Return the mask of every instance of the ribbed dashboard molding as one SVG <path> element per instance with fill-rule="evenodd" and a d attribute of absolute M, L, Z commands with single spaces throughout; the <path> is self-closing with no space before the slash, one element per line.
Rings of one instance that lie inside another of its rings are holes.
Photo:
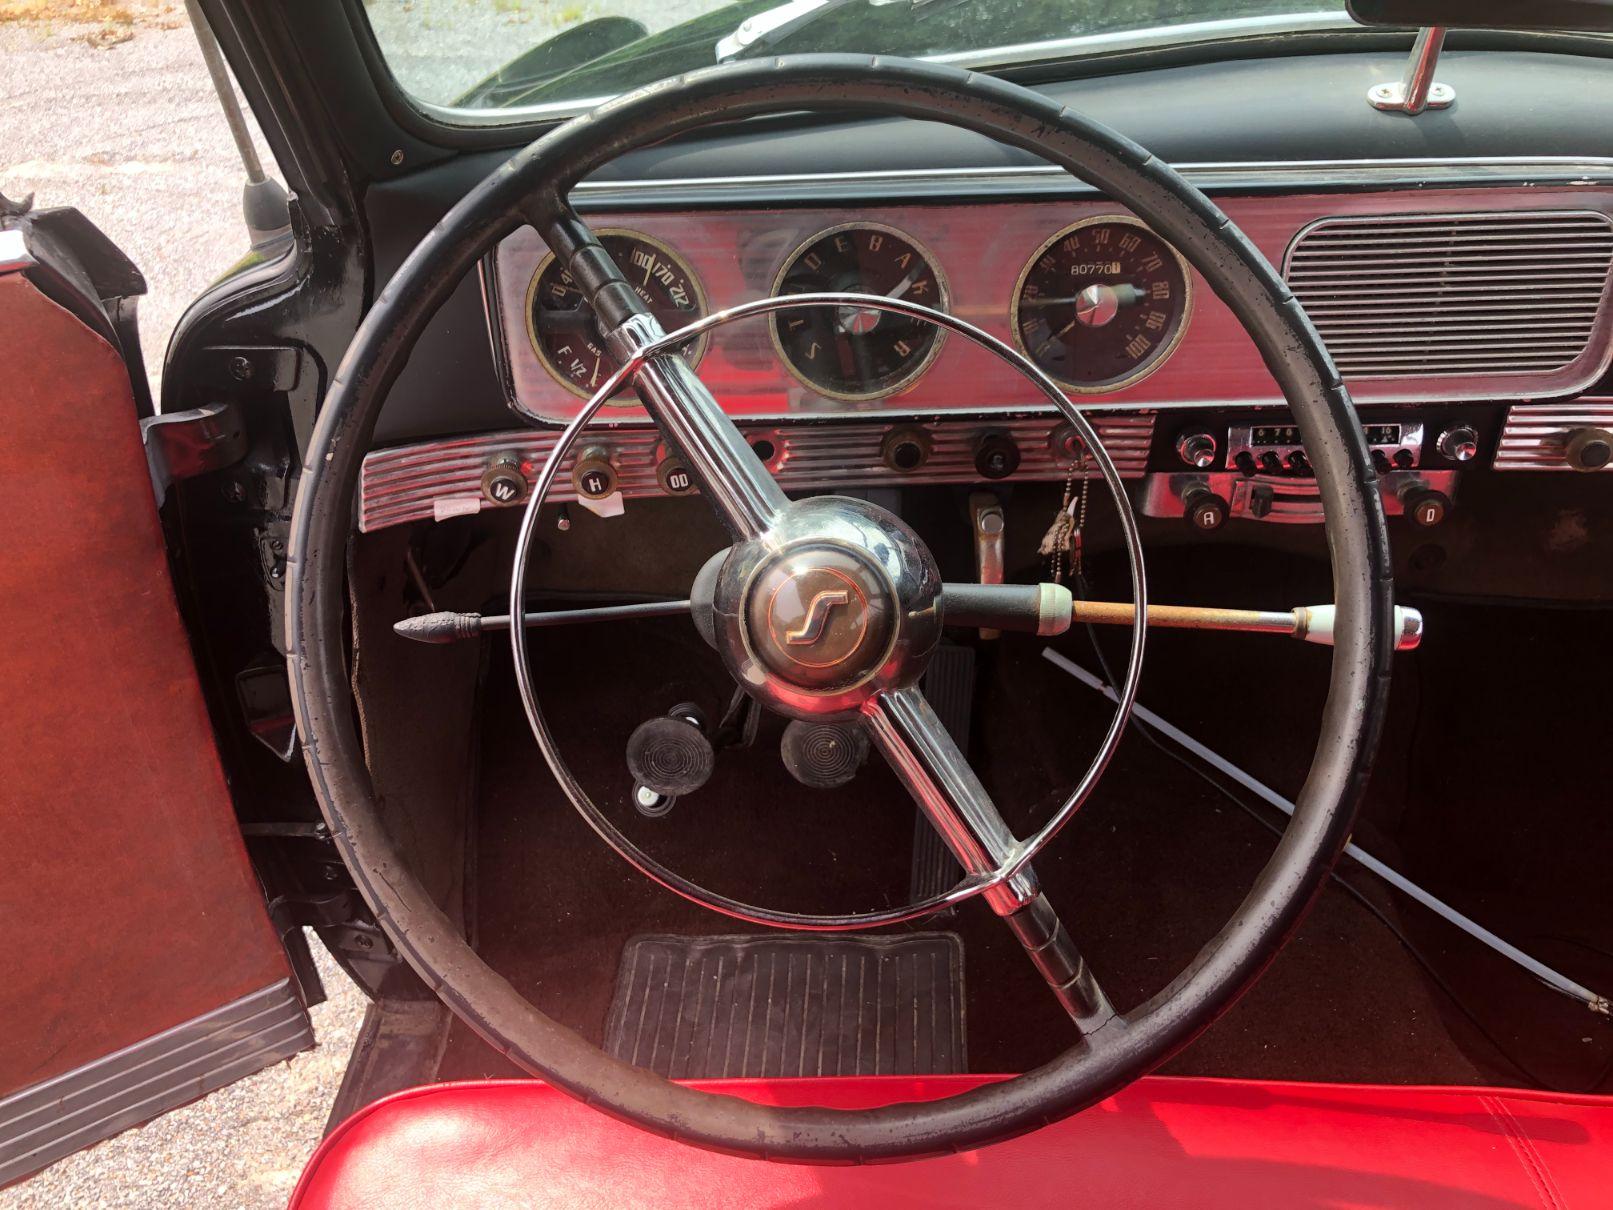
<path fill-rule="evenodd" d="M 913 424 L 809 423 L 740 426 L 754 447 L 770 447 L 766 461 L 783 487 L 789 491 L 847 486 L 972 483 L 982 479 L 974 464 L 976 443 L 986 432 L 1010 436 L 1022 455 L 1014 480 L 1060 480 L 1068 473 L 1071 459 L 1051 439 L 1067 427 L 1056 417 L 923 425 L 931 450 L 923 466 L 907 473 L 888 470 L 880 457 L 883 438 L 894 428 L 913 428 Z M 359 527 L 364 533 L 407 522 L 470 514 L 505 506 L 485 499 L 480 488 L 483 472 L 496 457 L 514 455 L 530 482 L 557 442 L 558 430 L 519 430 L 434 441 L 374 451 L 365 457 L 360 483 Z M 577 448 L 601 447 L 616 471 L 624 498 L 664 495 L 656 473 L 662 450 L 658 429 L 634 428 L 593 431 L 578 439 Z M 1089 415 L 1122 476 L 1137 477 L 1145 471 L 1154 426 L 1155 414 L 1115 412 Z M 557 479 L 549 498 L 557 503 L 576 500 L 569 474 L 575 451 Z"/>
<path fill-rule="evenodd" d="M 1565 471 L 1570 469 L 1567 460 L 1568 443 L 1576 430 L 1595 428 L 1613 431 L 1613 397 L 1595 398 L 1584 397 L 1570 401 L 1512 405 L 1508 412 L 1493 462 L 1495 471 Z M 1613 472 L 1612 462 L 1603 471 Z"/>
<path fill-rule="evenodd" d="M 1304 228 L 1290 246 L 1284 274 L 1347 378 L 1461 378 L 1510 374 L 1540 376 L 1556 374 L 1600 353 L 1607 326 L 1606 295 L 1613 258 L 1613 220 L 1601 212 L 1566 210 L 1325 218 Z"/>
<path fill-rule="evenodd" d="M 310 1020 L 288 980 L 284 980 L 71 1071 L 0 1099 L 0 1188 L 76 1151 L 179 1106 L 314 1045 Z"/>

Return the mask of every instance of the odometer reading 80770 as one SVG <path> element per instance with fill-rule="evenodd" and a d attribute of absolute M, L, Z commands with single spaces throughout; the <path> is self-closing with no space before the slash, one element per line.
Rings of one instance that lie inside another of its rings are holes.
<path fill-rule="evenodd" d="M 571 275 L 551 254 L 539 266 L 528 289 L 527 308 L 529 335 L 536 353 L 555 378 L 578 395 L 591 396 L 618 367 L 605 349 L 593 313 Z M 600 230 L 600 242 L 663 328 L 670 332 L 705 314 L 704 294 L 691 270 L 668 247 L 640 233 L 621 230 Z M 697 363 L 708 341 L 704 335 L 683 351 L 691 363 Z"/>
<path fill-rule="evenodd" d="M 1012 327 L 1024 353 L 1053 378 L 1076 392 L 1111 391 L 1138 381 L 1163 363 L 1182 337 L 1191 302 L 1191 279 L 1186 266 L 1174 249 L 1141 223 L 1128 218 L 1107 217 L 1082 221 L 1057 233 L 1039 248 L 1022 273 L 1013 302 Z"/>

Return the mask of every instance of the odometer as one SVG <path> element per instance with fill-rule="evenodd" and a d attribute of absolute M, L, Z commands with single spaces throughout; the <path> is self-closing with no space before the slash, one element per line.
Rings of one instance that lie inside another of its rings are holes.
<path fill-rule="evenodd" d="M 540 263 L 529 286 L 527 300 L 528 331 L 535 351 L 548 370 L 563 386 L 584 397 L 591 396 L 617 367 L 605 348 L 592 310 L 584 303 L 580 289 L 551 253 Z M 691 270 L 666 246 L 644 234 L 617 229 L 600 230 L 598 239 L 666 331 L 671 331 L 705 314 L 705 295 Z M 692 363 L 697 363 L 707 344 L 704 336 L 683 352 Z"/>
<path fill-rule="evenodd" d="M 943 333 L 932 323 L 866 307 L 840 306 L 781 311 L 773 316 L 773 334 L 780 356 L 796 378 L 826 397 L 864 401 L 895 393 L 913 384 L 938 351 Z M 895 229 L 871 222 L 833 228 L 810 239 L 787 259 L 775 283 L 774 294 L 852 292 L 906 299 L 941 311 L 947 309 L 947 288 L 932 258 L 914 240 Z"/>
<path fill-rule="evenodd" d="M 1105 216 L 1080 222 L 1057 233 L 1039 248 L 1022 273 L 1013 303 L 1012 326 L 1021 348 L 1044 371 L 1074 392 L 1097 392 L 1117 389 L 1138 381 L 1161 365 L 1182 338 L 1191 303 L 1191 278 L 1184 260 L 1166 243 L 1136 219 Z"/>

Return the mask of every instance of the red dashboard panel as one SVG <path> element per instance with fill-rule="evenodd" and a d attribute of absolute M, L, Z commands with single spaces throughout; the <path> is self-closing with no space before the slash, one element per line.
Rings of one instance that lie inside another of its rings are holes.
<path fill-rule="evenodd" d="M 595 225 L 647 233 L 673 249 L 696 274 L 713 309 L 770 295 L 786 258 L 816 233 L 852 221 L 873 221 L 901 231 L 931 252 L 949 288 L 952 312 L 1011 342 L 1010 309 L 1021 272 L 1050 235 L 1085 217 L 1127 213 L 1119 204 L 1089 197 L 1077 200 L 827 208 L 741 209 L 614 213 Z M 926 371 L 909 388 L 885 398 L 853 403 L 823 398 L 804 385 L 783 366 L 765 318 L 751 318 L 717 330 L 700 367 L 701 376 L 733 415 L 750 418 L 955 411 L 972 413 L 1046 408 L 1007 365 L 952 333 Z M 1220 198 L 1229 215 L 1274 265 L 1281 266 L 1296 235 L 1320 219 L 1344 216 L 1472 214 L 1521 210 L 1570 210 L 1613 214 L 1613 192 L 1594 186 L 1510 187 Z M 1257 405 L 1282 402 L 1253 345 L 1225 305 L 1195 276 L 1192 308 L 1175 352 L 1140 382 L 1106 394 L 1079 396 L 1084 405 L 1134 408 L 1199 404 Z M 534 354 L 526 322 L 527 290 L 546 249 L 534 230 L 526 227 L 504 240 L 491 262 L 489 296 L 507 353 L 507 385 L 519 409 L 539 418 L 562 422 L 576 413 L 583 400 L 559 384 Z M 1548 373 L 1350 379 L 1358 403 L 1560 396 L 1587 388 L 1606 367 L 1608 344 L 1604 339 L 1566 368 Z M 641 418 L 630 405 L 601 419 Z M 1606 306 L 1598 333 L 1606 336 Z"/>

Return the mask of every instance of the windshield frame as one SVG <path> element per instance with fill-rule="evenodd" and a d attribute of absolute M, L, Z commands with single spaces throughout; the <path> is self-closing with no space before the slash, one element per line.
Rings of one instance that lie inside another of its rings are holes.
<path fill-rule="evenodd" d="M 1342 10 L 1332 12 L 1300 11 L 1171 24 L 927 56 L 922 61 L 987 72 L 1132 55 L 1206 48 L 1215 44 L 1346 33 L 1360 35 L 1395 31 L 1370 31 L 1355 22 Z M 591 111 L 620 93 L 506 108 L 474 108 L 437 104 L 413 94 L 395 75 L 360 0 L 349 0 L 346 4 L 367 62 L 387 93 L 438 130 L 507 133 L 515 127 L 547 127 Z"/>

